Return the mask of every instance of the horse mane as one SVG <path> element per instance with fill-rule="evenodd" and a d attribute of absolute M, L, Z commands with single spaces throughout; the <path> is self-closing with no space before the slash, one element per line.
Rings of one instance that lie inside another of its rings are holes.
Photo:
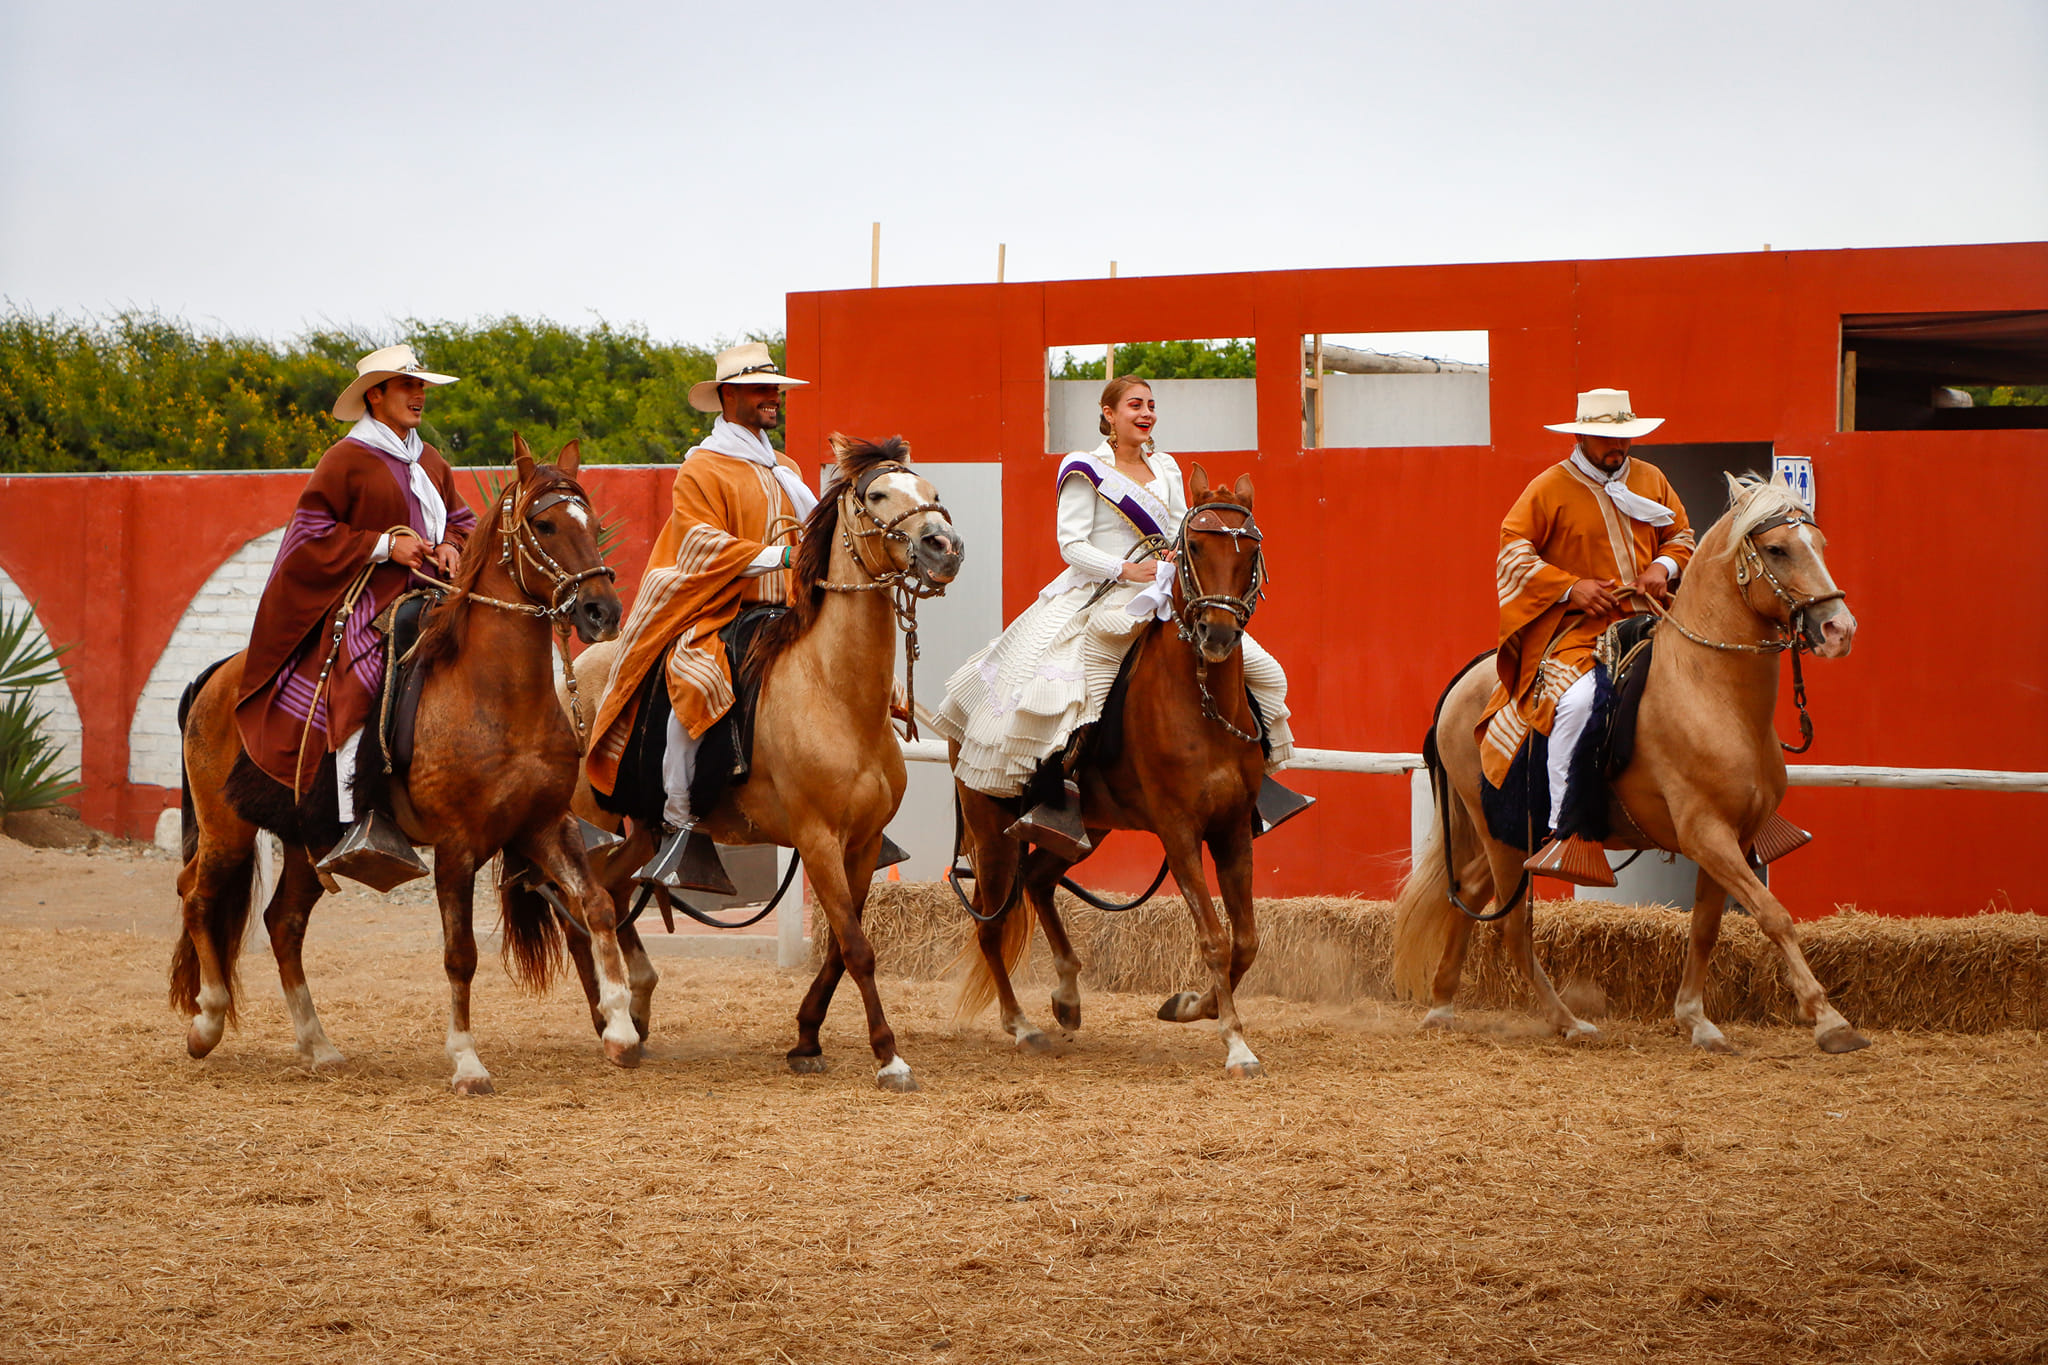
<path fill-rule="evenodd" d="M 1739 541 L 1764 522 L 1784 513 L 1803 511 L 1805 506 L 1796 493 L 1784 484 L 1753 472 L 1733 476 L 1728 516 L 1733 520 L 1728 534 L 1731 542 Z"/>
<path fill-rule="evenodd" d="M 426 613 L 413 657 L 424 667 L 432 668 L 453 658 L 471 602 L 471 595 L 488 564 L 496 557 L 503 526 L 506 488 L 498 488 L 467 539 L 448 597 Z M 530 483 L 512 485 L 512 491 L 529 493 L 529 499 L 552 489 L 561 489 L 589 502 L 580 484 L 551 465 L 537 465 Z"/>
<path fill-rule="evenodd" d="M 856 440 L 835 432 L 829 438 L 837 473 L 804 525 L 791 568 L 795 581 L 788 612 L 765 625 L 758 631 L 743 663 L 742 681 L 751 686 L 758 685 L 776 661 L 806 634 L 814 623 L 827 592 L 821 585 L 828 579 L 833 548 L 839 533 L 841 491 L 872 468 L 889 463 L 909 465 L 912 447 L 899 436 L 876 442 Z"/>

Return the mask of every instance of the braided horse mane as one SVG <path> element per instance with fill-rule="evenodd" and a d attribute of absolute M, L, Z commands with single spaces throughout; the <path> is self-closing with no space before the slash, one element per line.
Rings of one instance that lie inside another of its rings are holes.
<path fill-rule="evenodd" d="M 452 660 L 471 604 L 471 595 L 485 569 L 499 555 L 508 492 L 514 502 L 528 502 L 552 490 L 562 490 L 588 503 L 588 496 L 580 484 L 551 464 L 535 464 L 533 478 L 523 483 L 513 481 L 493 489 L 487 505 L 465 544 L 448 596 L 426 614 L 414 656 L 423 667 L 433 668 Z"/>
<path fill-rule="evenodd" d="M 836 466 L 836 476 L 803 526 L 792 566 L 793 581 L 788 613 L 762 627 L 749 649 L 743 665 L 743 678 L 750 685 L 758 684 L 782 655 L 812 628 L 827 591 L 821 586 L 829 578 L 833 547 L 839 536 L 841 492 L 875 466 L 894 463 L 909 465 L 912 447 L 899 436 L 876 442 L 853 439 L 835 431 L 829 439 Z"/>

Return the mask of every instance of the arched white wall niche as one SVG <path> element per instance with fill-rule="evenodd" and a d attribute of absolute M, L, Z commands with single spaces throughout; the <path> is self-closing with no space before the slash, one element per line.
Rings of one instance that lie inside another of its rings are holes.
<path fill-rule="evenodd" d="M 248 542 L 217 569 L 193 597 L 148 678 L 129 729 L 130 781 L 174 788 L 180 785 L 180 744 L 176 705 L 185 687 L 208 665 L 247 646 L 259 600 L 285 532 L 280 528 Z"/>
<path fill-rule="evenodd" d="M 45 731 L 56 743 L 60 754 L 59 767 L 77 772 L 82 762 L 82 720 L 67 681 L 61 680 L 36 689 L 33 704 L 37 710 L 46 714 Z M 33 606 L 18 586 L 4 570 L 0 570 L 0 607 L 15 615 Z M 31 633 L 36 640 L 47 644 L 48 640 L 39 617 Z M 73 666 L 77 664 L 76 657 L 66 656 L 59 662 Z"/>

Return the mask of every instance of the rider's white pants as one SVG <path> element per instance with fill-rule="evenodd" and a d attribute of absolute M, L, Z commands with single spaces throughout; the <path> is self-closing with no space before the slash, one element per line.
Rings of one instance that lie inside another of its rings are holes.
<path fill-rule="evenodd" d="M 689 792 L 701 739 L 691 737 L 671 712 L 667 724 L 662 774 L 666 798 L 663 814 L 664 821 L 678 829 L 693 823 Z"/>
<path fill-rule="evenodd" d="M 352 823 L 355 818 L 352 785 L 357 763 L 358 752 L 365 726 L 358 726 L 335 752 L 339 817 L 343 826 Z"/>
<path fill-rule="evenodd" d="M 1595 702 L 1595 676 L 1590 670 L 1575 681 L 1557 702 L 1553 727 L 1549 738 L 1548 765 L 1550 799 L 1549 826 L 1555 830 L 1565 797 L 1571 759 L 1590 717 Z"/>

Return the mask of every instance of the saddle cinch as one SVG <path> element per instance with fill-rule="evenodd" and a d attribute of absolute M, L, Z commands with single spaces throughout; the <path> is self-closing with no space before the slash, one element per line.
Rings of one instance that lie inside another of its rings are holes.
<path fill-rule="evenodd" d="M 1575 834 L 1602 843 L 1614 835 L 1612 815 L 1618 812 L 1637 841 L 1645 838 L 1612 795 L 1612 784 L 1633 761 L 1638 717 L 1653 658 L 1656 618 L 1646 615 L 1629 615 L 1606 629 L 1595 646 L 1595 697 L 1592 715 L 1572 760 L 1557 832 L 1561 838 Z M 1775 811 L 1753 842 L 1751 864 L 1760 867 L 1810 843 L 1812 836 Z"/>
<path fill-rule="evenodd" d="M 720 634 L 736 696 L 728 711 L 701 737 L 690 792 L 691 808 L 701 816 L 713 811 L 729 790 L 750 778 L 759 699 L 759 680 L 743 666 L 760 630 L 789 611 L 782 605 L 763 604 L 746 608 Z M 632 722 L 612 793 L 594 793 L 600 808 L 652 828 L 659 825 L 666 800 L 662 769 L 671 704 L 665 683 L 665 660 L 649 669 L 636 690 Z M 909 855 L 884 834 L 877 870 L 906 860 Z"/>

